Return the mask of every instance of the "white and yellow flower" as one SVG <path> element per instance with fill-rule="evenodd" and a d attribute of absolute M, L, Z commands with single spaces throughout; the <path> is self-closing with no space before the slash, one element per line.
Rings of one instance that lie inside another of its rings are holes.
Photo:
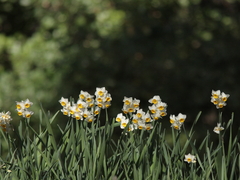
<path fill-rule="evenodd" d="M 182 123 L 181 123 L 178 121 L 177 121 L 173 123 L 172 122 L 171 127 L 172 127 L 177 130 L 181 130 Z"/>
<path fill-rule="evenodd" d="M 219 131 L 225 130 L 223 129 L 225 128 L 221 127 L 221 123 L 217 123 L 217 126 L 212 130 L 216 133 L 219 134 L 221 132 Z"/>
<path fill-rule="evenodd" d="M 179 120 L 180 123 L 184 123 L 185 119 L 186 119 L 186 115 L 185 115 L 181 113 L 180 112 L 176 118 L 178 122 Z"/>
<path fill-rule="evenodd" d="M 122 122 L 121 121 L 127 118 L 121 113 L 119 113 L 116 118 L 117 123 L 118 122 Z"/>
<path fill-rule="evenodd" d="M 100 97 L 104 96 L 107 92 L 107 91 L 105 87 L 101 87 L 103 88 L 96 88 L 95 96 L 97 97 L 100 96 Z"/>
<path fill-rule="evenodd" d="M 127 127 L 128 123 L 129 123 L 129 119 L 125 118 L 121 119 L 121 121 L 120 128 L 123 129 L 126 127 Z"/>
<path fill-rule="evenodd" d="M 12 121 L 11 114 L 9 111 L 8 112 L 4 113 L 6 112 L 0 112 L 0 126 L 4 132 L 7 132 L 12 129 L 10 123 Z"/>
<path fill-rule="evenodd" d="M 133 100 L 132 97 L 127 98 L 129 97 L 124 97 L 123 101 L 124 103 L 124 105 L 128 105 L 132 104 Z"/>
<path fill-rule="evenodd" d="M 148 100 L 150 101 L 149 102 L 156 105 L 157 104 L 160 102 L 161 102 L 161 100 L 160 96 L 156 95 L 152 98 Z"/>
<path fill-rule="evenodd" d="M 192 156 L 190 153 L 187 155 L 185 155 L 185 157 L 184 161 L 190 163 L 196 163 L 196 158 L 193 154 Z"/>

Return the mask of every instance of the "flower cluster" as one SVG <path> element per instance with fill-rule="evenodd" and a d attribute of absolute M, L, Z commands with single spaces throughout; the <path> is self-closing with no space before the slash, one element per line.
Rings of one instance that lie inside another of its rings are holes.
<path fill-rule="evenodd" d="M 178 116 L 172 115 L 170 115 L 170 123 L 172 124 L 171 127 L 173 127 L 175 129 L 180 130 L 182 125 L 184 122 L 186 118 L 186 115 L 179 113 Z"/>
<path fill-rule="evenodd" d="M 33 112 L 29 110 L 29 108 L 33 103 L 29 101 L 31 100 L 27 99 L 25 101 L 21 100 L 23 101 L 19 102 L 16 101 L 16 106 L 18 113 L 19 116 L 23 116 L 25 118 L 29 118 L 34 114 Z"/>
<path fill-rule="evenodd" d="M 70 116 L 76 119 L 77 120 L 84 120 L 84 118 L 87 122 L 91 122 L 95 120 L 95 116 L 99 114 L 100 113 L 100 109 L 104 109 L 109 107 L 111 104 L 111 100 L 112 100 L 111 96 L 105 88 L 105 87 L 101 88 L 96 88 L 95 96 L 96 96 L 94 100 L 94 96 L 85 91 L 80 91 L 79 98 L 76 103 L 72 102 L 71 102 L 66 98 L 62 97 L 59 101 L 62 106 L 63 107 L 61 111 L 62 111 L 64 115 Z"/>
<path fill-rule="evenodd" d="M 111 96 L 105 88 L 106 87 L 101 87 L 103 88 L 96 88 L 95 97 L 96 95 L 96 105 L 100 108 L 104 109 L 109 107 L 111 106 L 111 102 L 112 100 Z"/>
<path fill-rule="evenodd" d="M 225 128 L 221 127 L 221 123 L 217 123 L 217 125 L 214 129 L 213 131 L 218 134 L 221 132 L 219 131 L 225 130 L 223 129 Z"/>
<path fill-rule="evenodd" d="M 122 110 L 125 114 L 130 113 L 132 113 L 139 109 L 140 100 L 139 100 L 135 98 L 134 99 L 131 97 L 127 98 L 129 97 L 124 97 L 123 101 L 124 103 Z"/>
<path fill-rule="evenodd" d="M 134 113 L 131 119 L 132 119 L 130 124 L 129 125 L 130 120 L 127 118 L 121 113 L 118 114 L 116 118 L 116 121 L 121 123 L 120 125 L 121 129 L 128 127 L 128 131 L 132 131 L 136 129 L 140 129 L 142 130 L 144 129 L 149 130 L 153 128 L 152 124 L 148 122 L 152 122 L 152 120 L 149 114 L 142 111 L 142 109 L 138 109 L 135 115 Z"/>
<path fill-rule="evenodd" d="M 231 95 L 227 94 L 224 94 L 226 93 L 222 92 L 219 90 L 216 91 L 212 90 L 211 102 L 215 105 L 216 105 L 216 107 L 217 109 L 222 108 L 225 106 L 226 106 L 226 102 L 229 96 Z"/>
<path fill-rule="evenodd" d="M 167 115 L 166 111 L 167 105 L 166 103 L 162 102 L 160 96 L 154 96 L 154 97 L 149 100 L 149 101 L 152 105 L 153 106 L 149 106 L 149 109 L 154 120 L 157 120 L 162 117 Z"/>
<path fill-rule="evenodd" d="M 9 131 L 11 128 L 10 123 L 12 120 L 11 116 L 9 115 L 12 114 L 8 111 L 9 112 L 4 113 L 6 112 L 0 112 L 0 125 L 3 131 Z"/>
<path fill-rule="evenodd" d="M 117 115 L 116 120 L 118 122 L 120 122 L 120 127 L 123 129 L 127 127 L 129 131 L 132 131 L 136 129 L 147 130 L 149 130 L 153 128 L 152 124 L 151 123 L 152 121 L 157 120 L 161 117 L 167 115 L 166 110 L 167 104 L 162 102 L 159 96 L 154 96 L 153 98 L 148 101 L 154 105 L 150 106 L 149 105 L 149 110 L 148 112 L 144 112 L 143 110 L 139 108 L 140 100 L 135 98 L 129 97 L 124 97 L 123 101 L 124 103 L 122 110 L 124 112 Z M 124 113 L 125 114 L 131 118 L 127 118 L 122 114 Z"/>
<path fill-rule="evenodd" d="M 190 163 L 196 163 L 196 158 L 193 154 L 192 156 L 190 153 L 187 155 L 185 155 L 185 157 L 184 161 Z"/>

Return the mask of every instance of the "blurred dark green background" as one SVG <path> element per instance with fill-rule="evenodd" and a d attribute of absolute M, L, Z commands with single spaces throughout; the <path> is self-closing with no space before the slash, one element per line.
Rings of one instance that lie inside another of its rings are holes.
<path fill-rule="evenodd" d="M 141 100 L 141 106 L 146 112 L 148 105 L 148 100 L 155 95 L 160 95 L 162 101 L 168 103 L 168 115 L 163 120 L 168 121 L 169 114 L 185 113 L 188 117 L 186 123 L 191 123 L 199 111 L 203 111 L 202 122 L 212 130 L 217 121 L 218 112 L 210 101 L 211 91 L 220 89 L 231 96 L 223 110 L 226 122 L 230 117 L 231 112 L 235 111 L 235 124 L 239 119 L 240 81 L 240 0 L 234 0 L 50 0 L 0 0 L 0 111 L 10 111 L 14 114 L 15 102 L 28 98 L 35 103 L 32 108 L 36 115 L 41 105 L 52 113 L 62 108 L 58 102 L 61 97 L 73 97 L 77 100 L 80 89 L 93 94 L 96 87 L 106 87 L 113 98 L 112 106 L 109 110 L 110 117 L 114 117 L 121 111 L 123 96 L 134 97 Z M 59 115 L 61 119 L 67 118 Z"/>

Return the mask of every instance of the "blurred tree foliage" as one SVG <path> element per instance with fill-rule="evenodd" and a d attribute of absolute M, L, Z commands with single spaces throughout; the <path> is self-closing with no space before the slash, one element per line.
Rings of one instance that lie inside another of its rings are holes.
<path fill-rule="evenodd" d="M 163 101 L 168 103 L 168 113 L 191 113 L 193 119 L 200 109 L 209 113 L 216 107 L 210 103 L 211 89 L 220 90 L 231 95 L 225 110 L 229 118 L 232 111 L 237 112 L 239 108 L 240 90 L 239 78 L 240 56 L 239 52 L 240 44 L 240 0 L 66 0 L 0 0 L 0 110 L 15 109 L 14 101 L 28 98 L 33 101 L 41 102 L 44 108 L 54 111 L 61 108 L 58 102 L 61 96 L 77 98 L 80 90 L 88 91 L 93 94 L 96 87 L 106 87 L 113 97 L 113 118 L 121 109 L 123 96 L 131 96 L 141 99 L 143 108 L 147 108 L 147 101 L 154 95 L 160 95 Z M 205 122 L 210 123 L 211 119 L 207 114 Z"/>

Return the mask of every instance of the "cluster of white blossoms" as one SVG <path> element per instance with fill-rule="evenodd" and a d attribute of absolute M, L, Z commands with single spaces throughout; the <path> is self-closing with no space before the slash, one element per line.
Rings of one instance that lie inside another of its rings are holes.
<path fill-rule="evenodd" d="M 116 118 L 116 121 L 121 123 L 120 125 L 121 129 L 128 127 L 128 131 L 132 131 L 136 129 L 140 129 L 142 130 L 144 129 L 149 130 L 153 128 L 152 124 L 148 122 L 152 122 L 152 120 L 149 114 L 142 111 L 142 109 L 138 109 L 140 110 L 137 110 L 136 114 L 133 114 L 131 119 L 132 119 L 130 124 L 130 120 L 127 118 L 121 113 L 118 114 Z"/>
<path fill-rule="evenodd" d="M 11 129 L 10 122 L 12 121 L 11 114 L 9 111 L 8 112 L 4 113 L 6 112 L 0 112 L 0 125 L 3 131 L 9 131 Z"/>
<path fill-rule="evenodd" d="M 173 127 L 175 129 L 180 130 L 182 125 L 183 125 L 184 122 L 186 118 L 186 115 L 179 113 L 178 116 L 172 115 L 170 115 L 170 119 L 171 127 Z"/>
<path fill-rule="evenodd" d="M 226 102 L 229 96 L 231 95 L 227 94 L 224 94 L 226 93 L 222 92 L 219 90 L 216 91 L 212 90 L 211 102 L 215 105 L 216 105 L 216 107 L 217 109 L 222 108 L 225 106 L 226 106 Z"/>
<path fill-rule="evenodd" d="M 95 97 L 96 95 L 95 102 L 96 100 L 96 105 L 100 108 L 104 109 L 109 107 L 111 106 L 111 102 L 112 100 L 111 96 L 105 88 L 106 87 L 101 87 L 103 88 L 96 88 Z"/>
<path fill-rule="evenodd" d="M 140 100 L 135 98 L 134 99 L 131 97 L 127 98 L 129 97 L 124 97 L 123 101 L 124 103 L 122 110 L 124 113 L 125 114 L 129 113 L 133 113 L 137 110 L 139 109 Z"/>
<path fill-rule="evenodd" d="M 167 115 L 166 111 L 167 105 L 166 103 L 162 102 L 160 96 L 154 96 L 154 97 L 149 100 L 149 101 L 152 105 L 153 106 L 149 106 L 149 109 L 151 113 L 152 118 L 155 120 L 157 120 L 162 117 Z"/>
<path fill-rule="evenodd" d="M 63 108 L 60 110 L 62 111 L 64 115 L 70 116 L 76 119 L 77 120 L 84 120 L 88 122 L 91 122 L 95 120 L 95 116 L 99 114 L 101 109 L 104 109 L 110 107 L 112 98 L 111 97 L 111 96 L 105 88 L 106 87 L 101 87 L 103 88 L 96 88 L 95 96 L 94 100 L 94 96 L 85 91 L 80 90 L 79 98 L 75 104 L 75 102 L 71 102 L 66 98 L 62 97 L 59 101 Z"/>
<path fill-rule="evenodd" d="M 121 123 L 120 126 L 123 129 L 127 127 L 128 131 L 132 131 L 136 129 L 147 130 L 149 130 L 153 128 L 152 124 L 151 123 L 152 121 L 157 120 L 161 117 L 167 115 L 166 110 L 167 104 L 162 102 L 159 96 L 154 96 L 153 98 L 148 101 L 154 105 L 150 106 L 149 105 L 149 110 L 148 112 L 144 112 L 143 110 L 139 108 L 140 100 L 135 98 L 129 97 L 124 97 L 123 101 L 124 103 L 123 107 L 122 109 L 123 113 L 119 113 L 116 118 L 116 121 Z M 123 114 L 129 115 L 130 119 L 123 115 Z"/>
<path fill-rule="evenodd" d="M 23 116 L 25 118 L 30 118 L 34 113 L 34 112 L 29 110 L 29 108 L 33 103 L 29 101 L 31 100 L 27 99 L 24 101 L 23 100 L 20 102 L 16 101 L 16 106 L 18 113 L 19 116 Z"/>

